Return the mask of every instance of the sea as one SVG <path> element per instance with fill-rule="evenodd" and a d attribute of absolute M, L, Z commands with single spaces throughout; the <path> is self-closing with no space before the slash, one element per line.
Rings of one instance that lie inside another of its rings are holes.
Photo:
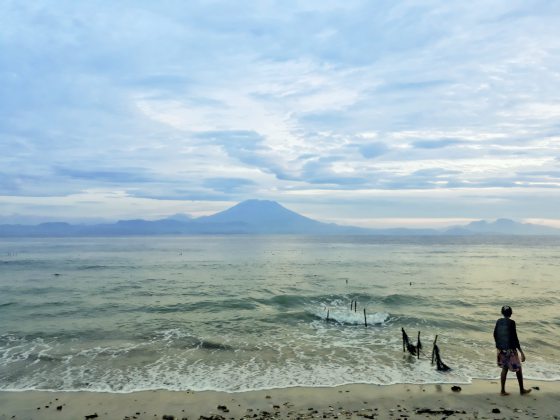
<path fill-rule="evenodd" d="M 499 377 L 492 332 L 502 305 L 512 306 L 520 341 L 527 357 L 523 369 L 526 378 L 550 381 L 560 381 L 560 237 L 482 236 L 456 237 L 312 236 L 261 236 L 233 235 L 215 236 L 0 239 L 0 391 L 44 390 L 89 391 L 124 393 L 143 390 L 214 390 L 231 392 L 299 386 L 328 387 L 352 383 L 375 384 L 469 383 L 476 378 L 486 379 Z M 402 327 L 415 345 L 419 331 L 422 348 L 419 358 L 402 351 Z M 441 358 L 452 370 L 439 372 L 430 359 L 436 335 Z"/>

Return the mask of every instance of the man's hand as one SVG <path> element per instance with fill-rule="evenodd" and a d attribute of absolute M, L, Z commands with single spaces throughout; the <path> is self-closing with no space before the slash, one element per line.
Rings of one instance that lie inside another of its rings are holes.
<path fill-rule="evenodd" d="M 525 362 L 526 358 L 523 351 L 520 351 L 521 357 L 521 362 Z"/>

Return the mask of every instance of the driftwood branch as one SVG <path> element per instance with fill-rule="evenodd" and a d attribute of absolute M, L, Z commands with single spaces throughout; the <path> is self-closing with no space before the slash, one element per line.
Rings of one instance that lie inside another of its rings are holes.
<path fill-rule="evenodd" d="M 433 344 L 432 355 L 432 364 L 434 363 L 434 359 L 435 359 L 437 366 L 437 370 L 440 371 L 447 371 L 451 369 L 451 368 L 444 363 L 441 359 L 439 348 L 437 344 L 437 339 L 438 337 L 437 334 Z"/>

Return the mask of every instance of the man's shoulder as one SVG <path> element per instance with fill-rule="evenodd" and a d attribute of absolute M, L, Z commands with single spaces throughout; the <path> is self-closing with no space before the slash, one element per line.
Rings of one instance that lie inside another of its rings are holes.
<path fill-rule="evenodd" d="M 515 321 L 509 318 L 506 318 L 505 317 L 497 319 L 496 324 L 497 325 L 503 324 L 504 325 L 515 325 Z"/>

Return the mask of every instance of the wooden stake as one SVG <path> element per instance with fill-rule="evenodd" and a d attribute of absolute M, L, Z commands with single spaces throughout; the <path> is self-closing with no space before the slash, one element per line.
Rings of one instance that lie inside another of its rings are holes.
<path fill-rule="evenodd" d="M 434 352 L 436 344 L 438 338 L 438 334 L 437 336 L 436 334 L 433 344 L 432 352 L 431 361 L 432 366 L 434 363 L 435 352 Z"/>
<path fill-rule="evenodd" d="M 420 355 L 420 349 L 421 351 L 420 342 L 420 331 L 418 331 L 417 346 L 417 359 L 419 359 Z"/>
<path fill-rule="evenodd" d="M 366 311 L 365 307 L 363 311 L 364 313 L 364 322 L 366 328 L 367 326 L 367 318 Z"/>
<path fill-rule="evenodd" d="M 329 309 L 327 309 L 327 315 L 326 320 L 329 321 Z"/>

